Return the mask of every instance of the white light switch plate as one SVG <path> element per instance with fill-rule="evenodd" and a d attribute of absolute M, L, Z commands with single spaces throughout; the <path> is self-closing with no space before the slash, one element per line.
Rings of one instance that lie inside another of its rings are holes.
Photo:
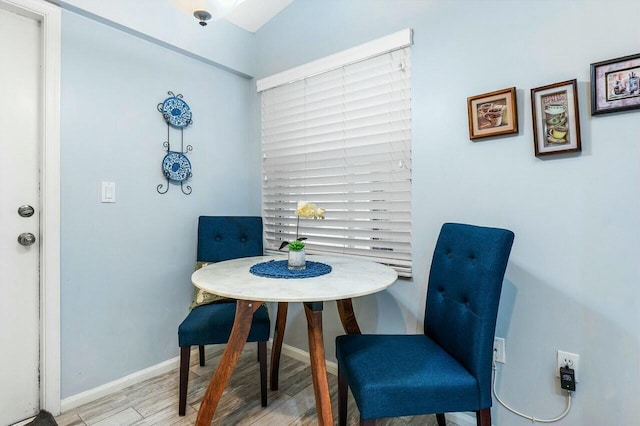
<path fill-rule="evenodd" d="M 102 203 L 114 203 L 116 202 L 115 193 L 115 182 L 102 182 L 102 186 L 101 195 L 102 195 L 101 200 Z"/>

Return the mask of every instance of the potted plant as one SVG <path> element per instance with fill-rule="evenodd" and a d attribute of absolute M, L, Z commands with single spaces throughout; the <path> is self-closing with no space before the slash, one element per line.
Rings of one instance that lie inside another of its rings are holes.
<path fill-rule="evenodd" d="M 300 217 L 316 219 L 324 219 L 325 208 L 318 208 L 315 204 L 304 201 L 299 202 L 295 213 L 297 217 L 296 232 L 296 240 L 289 242 L 285 241 L 281 243 L 280 250 L 287 246 L 289 247 L 288 268 L 292 270 L 301 270 L 306 268 L 305 250 L 304 252 L 306 237 L 299 237 L 299 225 Z"/>
<path fill-rule="evenodd" d="M 288 262 L 288 268 L 292 270 L 300 270 L 305 269 L 306 265 L 305 252 L 304 250 L 305 244 L 302 240 L 293 240 L 288 245 L 289 249 Z"/>

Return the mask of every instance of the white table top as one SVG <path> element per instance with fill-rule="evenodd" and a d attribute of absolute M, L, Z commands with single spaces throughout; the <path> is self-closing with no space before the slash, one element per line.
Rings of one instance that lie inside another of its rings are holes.
<path fill-rule="evenodd" d="M 344 257 L 312 255 L 307 255 L 307 260 L 325 263 L 332 267 L 332 271 L 328 274 L 316 277 L 293 279 L 270 278 L 255 276 L 248 271 L 252 265 L 270 260 L 284 260 L 287 256 L 262 256 L 236 259 L 210 264 L 193 273 L 192 282 L 197 287 L 211 293 L 236 299 L 272 302 L 308 302 L 336 300 L 356 297 L 378 292 L 388 287 L 397 280 L 397 272 L 391 268 L 375 262 Z"/>

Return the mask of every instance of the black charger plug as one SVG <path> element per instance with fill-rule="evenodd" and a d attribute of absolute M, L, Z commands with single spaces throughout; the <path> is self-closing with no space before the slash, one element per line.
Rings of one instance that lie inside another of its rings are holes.
<path fill-rule="evenodd" d="M 575 373 L 573 369 L 572 369 L 567 365 L 560 368 L 560 374 L 561 388 L 570 391 L 576 391 L 575 378 Z"/>

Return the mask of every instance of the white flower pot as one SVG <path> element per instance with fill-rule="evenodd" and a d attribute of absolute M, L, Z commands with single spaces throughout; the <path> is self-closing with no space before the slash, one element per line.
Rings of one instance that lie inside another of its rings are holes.
<path fill-rule="evenodd" d="M 306 268 L 306 264 L 305 253 L 304 249 L 297 251 L 288 251 L 288 269 L 293 270 L 302 270 Z"/>

